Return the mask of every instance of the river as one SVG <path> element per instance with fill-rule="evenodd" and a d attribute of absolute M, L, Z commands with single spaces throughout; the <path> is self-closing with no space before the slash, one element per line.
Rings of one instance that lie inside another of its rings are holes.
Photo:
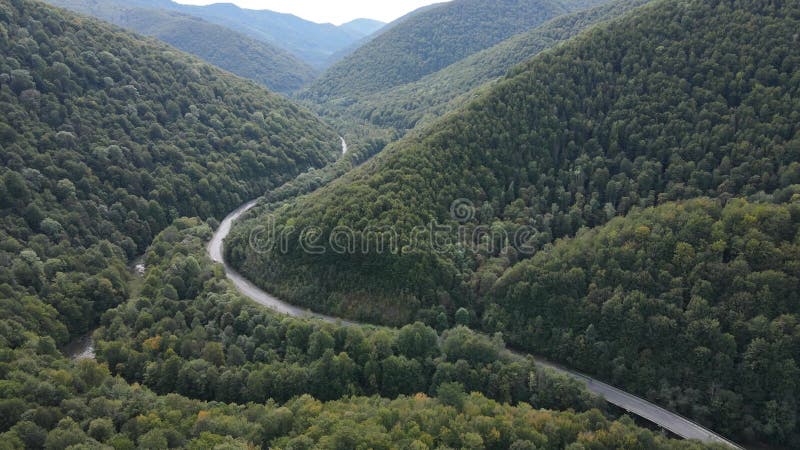
<path fill-rule="evenodd" d="M 84 359 L 95 359 L 95 349 L 93 337 L 94 329 L 88 333 L 73 340 L 62 348 L 62 352 L 66 357 L 76 361 Z M 146 269 L 144 262 L 144 257 L 143 255 L 136 258 L 129 267 L 133 276 L 141 278 L 144 276 Z"/>

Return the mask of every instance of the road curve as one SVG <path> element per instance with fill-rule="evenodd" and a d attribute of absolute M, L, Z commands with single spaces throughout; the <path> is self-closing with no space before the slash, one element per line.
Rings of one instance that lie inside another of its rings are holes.
<path fill-rule="evenodd" d="M 246 212 L 256 206 L 258 202 L 254 200 L 245 204 L 237 209 L 222 221 L 212 238 L 208 246 L 208 254 L 213 261 L 223 265 L 226 275 L 241 293 L 258 303 L 282 314 L 295 317 L 319 319 L 331 323 L 337 323 L 347 325 L 353 325 L 354 323 L 317 313 L 284 302 L 265 292 L 243 277 L 225 262 L 223 248 L 224 240 L 230 232 L 233 223 Z"/>
<path fill-rule="evenodd" d="M 589 391 L 604 398 L 610 403 L 659 426 L 685 439 L 694 439 L 705 443 L 726 445 L 732 448 L 741 449 L 738 445 L 687 419 L 643 399 L 585 375 L 571 370 L 537 357 L 535 361 L 537 366 L 553 370 L 585 383 Z M 214 234 L 208 246 L 208 253 L 212 260 L 223 265 L 226 275 L 241 293 L 258 303 L 280 313 L 295 317 L 319 319 L 327 322 L 351 326 L 361 324 L 309 311 L 280 300 L 256 286 L 234 270 L 224 261 L 223 242 L 230 232 L 234 222 L 258 203 L 254 200 L 241 206 L 224 219 Z M 347 153 L 347 143 L 341 137 L 343 154 Z"/>
<path fill-rule="evenodd" d="M 685 439 L 693 439 L 712 444 L 723 444 L 733 448 L 742 448 L 696 423 L 636 396 L 585 375 L 539 358 L 535 358 L 537 366 L 551 369 L 585 383 L 589 391 L 603 397 L 610 403 L 659 426 Z M 224 261 L 223 244 L 231 229 L 233 223 L 246 212 L 256 206 L 256 201 L 251 201 L 236 210 L 223 220 L 210 242 L 208 248 L 209 255 L 214 261 L 222 264 L 228 277 L 241 293 L 258 303 L 280 313 L 295 317 L 319 319 L 331 323 L 346 325 L 361 325 L 361 324 L 317 313 L 291 305 L 263 291 L 234 270 Z"/>
<path fill-rule="evenodd" d="M 213 261 L 223 265 L 227 278 L 232 281 L 239 291 L 256 302 L 280 313 L 295 317 L 319 319 L 327 322 L 348 325 L 355 325 L 355 323 L 303 309 L 282 301 L 260 289 L 237 272 L 225 262 L 223 246 L 224 240 L 230 233 L 233 223 L 248 211 L 257 205 L 257 200 L 253 200 L 241 206 L 223 220 L 214 234 L 208 246 L 208 254 Z M 348 150 L 347 144 L 343 136 L 339 136 L 341 141 L 342 155 L 346 154 Z"/>
<path fill-rule="evenodd" d="M 693 439 L 712 444 L 722 444 L 735 449 L 743 449 L 738 445 L 692 421 L 647 401 L 639 397 L 592 378 L 581 373 L 570 370 L 559 365 L 536 357 L 536 365 L 554 370 L 584 383 L 589 391 L 604 398 L 610 403 L 663 428 L 685 439 Z"/>

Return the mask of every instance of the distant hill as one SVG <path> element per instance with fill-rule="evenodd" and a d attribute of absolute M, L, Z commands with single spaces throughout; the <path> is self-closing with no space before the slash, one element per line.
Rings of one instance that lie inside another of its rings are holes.
<path fill-rule="evenodd" d="M 439 6 L 440 4 L 436 3 L 425 6 L 412 11 L 397 19 L 383 26 L 379 29 L 372 33 L 364 36 L 355 41 L 346 47 L 339 50 L 330 56 L 328 60 L 328 67 L 343 59 L 357 50 L 381 34 L 388 31 L 409 18 L 428 10 Z"/>
<path fill-rule="evenodd" d="M 357 19 L 338 26 L 339 28 L 352 33 L 357 36 L 361 37 L 369 35 L 378 31 L 386 25 L 384 22 L 370 19 Z"/>
<path fill-rule="evenodd" d="M 331 56 L 352 44 L 366 35 L 359 32 L 360 22 L 356 22 L 356 27 L 343 28 L 330 24 L 318 24 L 290 14 L 279 13 L 267 10 L 256 10 L 244 9 L 230 3 L 220 3 L 204 6 L 184 5 L 168 0 L 129 0 L 124 3 L 130 6 L 173 10 L 205 19 L 209 22 L 224 26 L 259 40 L 270 43 L 291 53 L 313 67 L 319 69 L 326 66 Z"/>
<path fill-rule="evenodd" d="M 502 0 L 489 2 L 482 0 L 456 0 L 427 8 L 387 28 L 373 39 L 330 68 L 303 96 L 317 103 L 344 101 L 389 89 L 393 87 L 418 80 L 470 55 L 538 25 L 552 18 L 570 11 L 569 7 L 555 0 Z"/>
<path fill-rule="evenodd" d="M 350 116 L 370 122 L 380 127 L 394 128 L 401 131 L 411 129 L 423 122 L 429 123 L 449 111 L 454 110 L 480 94 L 479 89 L 489 82 L 500 78 L 512 67 L 576 35 L 594 25 L 619 16 L 651 0 L 617 0 L 594 8 L 560 16 L 528 31 L 514 36 L 490 48 L 481 51 L 417 81 L 359 98 L 355 101 L 343 101 L 326 105 L 330 108 L 338 108 Z"/>
<path fill-rule="evenodd" d="M 286 93 L 294 91 L 311 81 L 315 75 L 314 69 L 282 49 L 270 44 L 247 36 L 220 25 L 213 24 L 202 19 L 181 13 L 164 9 L 138 8 L 130 7 L 131 2 L 108 0 L 47 0 L 51 4 L 96 17 L 135 31 L 145 35 L 152 36 L 240 76 L 254 80 L 275 91 Z"/>

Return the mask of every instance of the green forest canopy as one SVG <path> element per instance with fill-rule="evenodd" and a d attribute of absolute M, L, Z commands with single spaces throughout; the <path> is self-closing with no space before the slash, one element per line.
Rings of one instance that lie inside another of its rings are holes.
<path fill-rule="evenodd" d="M 500 0 L 489 2 L 478 0 L 455 0 L 414 14 L 387 29 L 327 70 L 302 96 L 317 103 L 346 101 L 417 80 L 428 74 L 435 72 L 478 51 L 489 47 L 567 11 L 567 7 L 556 0 Z"/>
<path fill-rule="evenodd" d="M 736 197 L 747 197 L 754 206 L 775 201 L 790 225 L 797 222 L 791 202 L 800 184 L 800 54 L 797 47 L 800 9 L 797 4 L 746 0 L 702 2 L 655 2 L 539 56 L 516 69 L 477 100 L 417 135 L 408 137 L 335 184 L 277 211 L 279 230 L 289 223 L 298 231 L 309 225 L 321 227 L 323 243 L 335 227 L 346 226 L 358 230 L 392 225 L 400 234 L 401 245 L 409 244 L 411 228 L 433 222 L 455 224 L 448 209 L 456 199 L 469 199 L 476 208 L 468 229 L 483 226 L 507 235 L 527 226 L 538 230 L 526 244 L 544 250 L 559 238 L 576 235 L 581 229 L 598 227 L 638 209 L 661 205 L 669 211 L 687 199 L 708 197 L 724 204 Z M 302 305 L 348 317 L 393 323 L 450 321 L 458 308 L 471 310 L 473 324 L 515 333 L 515 343 L 543 343 L 554 356 L 579 359 L 558 343 L 577 344 L 584 329 L 563 331 L 569 336 L 538 335 L 534 325 L 516 326 L 501 313 L 533 319 L 520 313 L 533 302 L 519 282 L 503 288 L 516 296 L 495 298 L 498 280 L 525 257 L 503 243 L 461 242 L 436 251 L 422 244 L 403 248 L 403 252 L 311 256 L 295 245 L 288 254 L 249 254 L 241 239 L 258 220 L 239 228 L 227 251 L 237 267 L 267 289 Z M 716 318 L 722 339 L 697 329 L 690 351 L 729 360 L 728 377 L 717 376 L 685 357 L 672 359 L 675 376 L 659 376 L 652 370 L 670 354 L 669 349 L 649 348 L 641 355 L 642 338 L 606 343 L 608 354 L 623 355 L 601 367 L 585 361 L 581 365 L 741 439 L 785 444 L 798 442 L 796 390 L 792 384 L 773 390 L 768 378 L 789 379 L 796 367 L 796 304 L 783 294 L 797 288 L 795 233 L 747 237 L 758 228 L 734 227 L 722 250 L 735 261 L 737 239 L 753 239 L 753 246 L 775 247 L 788 260 L 787 265 L 767 270 L 747 264 L 742 276 L 763 284 L 745 285 L 754 299 L 740 317 Z M 760 338 L 741 325 L 753 320 L 784 322 L 774 330 L 780 347 L 774 363 L 747 363 L 748 348 Z M 548 313 L 571 318 L 571 309 L 588 308 L 593 297 L 579 292 L 572 301 Z M 692 286 L 681 291 L 680 309 L 689 313 Z M 639 317 L 620 313 L 616 327 L 634 326 Z M 729 305 L 713 291 L 704 300 L 711 305 Z M 760 381 L 743 383 L 731 374 L 747 372 Z M 653 257 L 660 263 L 672 263 L 674 254 L 666 251 Z M 788 299 L 778 307 L 768 300 L 774 296 Z M 634 304 L 648 299 L 631 293 Z M 685 333 L 701 326 L 689 321 Z M 628 268 L 636 259 L 621 260 Z M 489 320 L 499 310 L 497 323 Z"/>
<path fill-rule="evenodd" d="M 199 18 L 173 11 L 142 7 L 131 7 L 130 2 L 78 0 L 47 0 L 51 4 L 84 14 L 91 15 L 148 36 L 152 36 L 177 48 L 242 77 L 253 80 L 277 92 L 288 93 L 298 89 L 315 78 L 315 70 L 284 50 L 266 42 L 255 39 L 229 28 L 211 23 Z"/>
<path fill-rule="evenodd" d="M 4 113 L 0 120 L 0 265 L 0 448 L 317 448 L 563 448 L 570 445 L 612 449 L 625 445 L 664 449 L 699 449 L 699 443 L 673 441 L 638 427 L 628 419 L 614 420 L 594 407 L 598 402 L 574 381 L 535 368 L 530 360 L 509 356 L 499 337 L 489 338 L 462 327 L 440 334 L 420 323 L 398 330 L 348 328 L 292 319 L 280 319 L 236 295 L 221 269 L 205 256 L 205 245 L 217 218 L 242 201 L 333 159 L 339 144 L 333 132 L 308 113 L 250 83 L 246 83 L 163 46 L 142 41 L 98 23 L 27 0 L 0 3 L 0 99 Z M 102 326 L 97 332 L 99 361 L 67 361 L 57 347 L 94 324 L 100 315 Z M 146 279 L 132 282 L 125 263 L 148 246 Z M 534 409 L 528 402 L 539 407 L 574 408 L 566 413 Z M 345 398 L 324 403 L 309 396 L 308 391 L 326 399 Z M 286 378 L 276 384 L 273 370 Z"/>
<path fill-rule="evenodd" d="M 41 330 L 63 344 L 68 336 L 85 333 L 98 314 L 126 297 L 126 260 L 142 254 L 157 233 L 179 216 L 222 217 L 234 206 L 288 180 L 308 169 L 332 162 L 340 151 L 338 136 L 313 115 L 278 96 L 160 44 L 142 41 L 100 23 L 27 1 L 0 3 L 0 161 L 0 283 L 5 301 L 23 302 L 48 319 L 39 324 L 3 318 L 2 343 L 11 344 L 24 337 L 19 328 Z"/>
<path fill-rule="evenodd" d="M 514 36 L 496 45 L 476 53 L 416 81 L 401 85 L 366 96 L 359 96 L 354 100 L 324 103 L 321 109 L 327 112 L 331 110 L 373 123 L 378 126 L 394 128 L 400 130 L 412 129 L 421 125 L 434 123 L 435 119 L 468 103 L 478 97 L 481 91 L 487 89 L 487 83 L 500 79 L 513 67 L 550 48 L 575 36 L 594 25 L 620 16 L 651 0 L 615 0 L 594 8 L 573 13 L 561 15 L 529 30 Z"/>

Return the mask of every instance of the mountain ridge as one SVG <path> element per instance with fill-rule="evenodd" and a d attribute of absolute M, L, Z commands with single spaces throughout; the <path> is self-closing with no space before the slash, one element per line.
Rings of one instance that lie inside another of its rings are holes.
<path fill-rule="evenodd" d="M 294 15 L 267 10 L 254 10 L 241 8 L 231 3 L 214 3 L 205 6 L 185 5 L 169 0 L 130 0 L 124 2 L 125 6 L 152 9 L 175 11 L 205 20 L 210 23 L 222 26 L 255 39 L 283 49 L 317 70 L 324 68 L 333 54 L 353 43 L 361 37 L 352 29 L 346 30 L 331 24 L 321 24 L 306 20 Z"/>
<path fill-rule="evenodd" d="M 569 10 L 556 0 L 505 0 L 489 3 L 478 0 L 456 0 L 452 2 L 436 4 L 415 12 L 388 26 L 365 44 L 332 66 L 313 84 L 301 94 L 302 98 L 318 103 L 324 103 L 341 99 L 346 101 L 417 80 L 425 75 L 439 70 L 473 53 L 495 44 L 515 34 Z"/>
<path fill-rule="evenodd" d="M 402 132 L 434 121 L 445 113 L 456 109 L 479 95 L 479 91 L 487 88 L 486 84 L 500 79 L 513 67 L 601 22 L 615 18 L 645 4 L 651 0 L 621 0 L 608 2 L 600 6 L 556 17 L 530 30 L 513 36 L 492 47 L 480 51 L 418 80 L 341 104 L 326 104 L 321 107 L 361 120 L 366 120 L 377 126 L 393 128 Z"/>
<path fill-rule="evenodd" d="M 387 24 L 378 20 L 363 18 L 355 19 L 338 26 L 338 27 L 355 33 L 360 38 L 370 35 L 378 31 L 382 28 L 387 25 Z"/>
<path fill-rule="evenodd" d="M 316 71 L 283 49 L 236 32 L 230 29 L 181 12 L 164 9 L 154 9 L 129 6 L 128 2 L 84 0 L 47 0 L 50 4 L 93 16 L 145 35 L 154 37 L 237 75 L 256 81 L 272 90 L 283 93 L 289 93 L 302 87 L 315 78 Z"/>
<path fill-rule="evenodd" d="M 352 30 L 344 30 L 332 24 L 320 24 L 306 20 L 294 15 L 266 10 L 256 10 L 244 9 L 232 4 L 213 4 L 204 6 L 181 5 L 169 0 L 156 0 L 166 8 L 174 9 L 203 18 L 211 22 L 238 30 L 253 37 L 282 47 L 317 69 L 323 69 L 331 55 L 355 41 Z"/>
<path fill-rule="evenodd" d="M 243 223 L 232 234 L 227 261 L 263 288 L 301 305 L 345 317 L 396 324 L 419 320 L 432 324 L 457 320 L 503 332 L 511 319 L 530 319 L 514 330 L 521 343 L 547 328 L 546 315 L 539 322 L 496 304 L 491 292 L 509 269 L 527 260 L 529 250 L 546 252 L 560 241 L 646 208 L 678 209 L 681 203 L 707 197 L 718 203 L 748 202 L 736 214 L 752 215 L 755 224 L 773 202 L 780 220 L 795 224 L 800 152 L 800 54 L 798 48 L 799 5 L 765 0 L 694 2 L 656 1 L 599 26 L 520 65 L 464 107 L 392 145 L 376 157 L 328 187 L 272 211 L 277 231 L 313 226 L 318 243 L 328 243 L 336 230 L 353 230 L 354 247 L 373 251 L 307 254 L 298 243 L 284 252 L 253 253 L 246 238 L 258 219 Z M 623 244 L 618 264 L 599 269 L 615 280 L 623 308 L 611 310 L 616 329 L 639 329 L 646 317 L 690 339 L 698 358 L 688 362 L 673 354 L 675 376 L 658 376 L 658 361 L 670 359 L 668 345 L 641 347 L 642 334 L 614 344 L 619 363 L 610 369 L 624 383 L 716 428 L 747 441 L 765 441 L 776 446 L 798 441 L 795 408 L 796 387 L 791 383 L 774 391 L 752 386 L 769 386 L 769 370 L 743 371 L 754 383 L 740 384 L 726 370 L 727 378 L 701 363 L 717 355 L 733 368 L 762 362 L 783 380 L 793 378 L 795 328 L 782 326 L 796 321 L 798 302 L 774 303 L 797 286 L 793 240 L 770 224 L 764 229 L 733 228 L 715 247 L 706 241 L 678 245 L 662 224 L 635 223 L 633 236 Z M 570 315 L 599 308 L 614 297 L 615 287 L 585 291 L 586 273 L 564 265 L 548 272 L 567 292 L 553 299 L 537 288 L 535 276 L 516 280 L 503 290 L 524 307 L 550 306 L 550 313 L 569 321 Z M 709 260 L 694 257 L 702 247 L 705 256 L 717 255 L 738 274 L 719 286 L 735 285 L 740 310 L 725 309 L 728 299 L 716 290 Z M 546 341 L 555 356 L 561 347 L 592 353 L 585 345 L 597 330 L 566 329 Z M 380 252 L 369 246 L 370 231 L 387 228 L 396 232 L 398 252 Z M 417 226 L 449 225 L 441 239 L 417 240 Z M 674 302 L 689 315 L 664 321 L 648 308 L 665 308 Z M 624 272 L 630 261 L 663 268 L 663 272 Z M 774 323 L 775 333 L 765 337 L 755 331 L 761 322 Z M 637 240 L 650 237 L 657 243 L 637 254 Z M 762 348 L 775 357 L 764 363 L 751 354 Z M 709 323 L 702 322 L 702 311 L 719 311 Z M 714 221 L 698 218 L 700 229 L 711 228 Z M 523 236 L 522 246 L 512 245 L 512 236 Z M 775 413 L 786 419 L 773 426 Z M 676 270 L 688 260 L 687 272 Z"/>

